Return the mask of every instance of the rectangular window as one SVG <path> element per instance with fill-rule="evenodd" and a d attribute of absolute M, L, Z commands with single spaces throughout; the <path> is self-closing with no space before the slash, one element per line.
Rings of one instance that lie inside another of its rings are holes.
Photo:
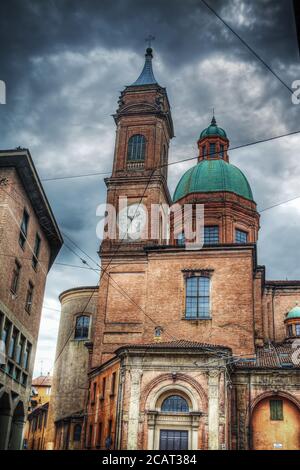
<path fill-rule="evenodd" d="M 111 380 L 111 393 L 110 391 L 111 396 L 114 396 L 115 394 L 116 378 L 116 372 L 113 372 Z"/>
<path fill-rule="evenodd" d="M 220 144 L 220 155 L 223 160 L 224 157 L 224 144 Z"/>
<path fill-rule="evenodd" d="M 25 388 L 27 384 L 27 382 L 28 376 L 26 375 L 28 374 L 23 373 L 22 376 L 22 384 Z"/>
<path fill-rule="evenodd" d="M 101 421 L 98 425 L 98 429 L 97 442 L 97 447 L 100 448 L 101 448 L 102 436 L 102 424 Z"/>
<path fill-rule="evenodd" d="M 212 158 L 214 158 L 216 155 L 216 144 L 214 143 L 210 143 L 209 157 Z"/>
<path fill-rule="evenodd" d="M 204 229 L 204 244 L 218 244 L 219 242 L 219 226 L 205 226 Z"/>
<path fill-rule="evenodd" d="M 293 325 L 288 325 L 288 336 L 290 337 L 294 336 L 293 331 Z"/>
<path fill-rule="evenodd" d="M 32 265 L 35 270 L 37 267 L 40 250 L 41 243 L 41 239 L 39 235 L 37 233 L 36 235 L 34 247 L 32 259 Z"/>
<path fill-rule="evenodd" d="M 2 333 L 2 340 L 5 344 L 7 347 L 7 345 L 11 324 L 10 322 L 6 320 Z"/>
<path fill-rule="evenodd" d="M 29 281 L 27 292 L 25 306 L 25 310 L 30 314 L 32 310 L 33 295 L 34 287 L 32 283 L 30 282 Z"/>
<path fill-rule="evenodd" d="M 202 148 L 202 155 L 204 159 L 206 156 L 206 145 L 203 145 Z"/>
<path fill-rule="evenodd" d="M 31 345 L 32 344 L 28 343 L 25 350 L 23 362 L 23 366 L 25 370 L 28 370 L 30 361 Z"/>
<path fill-rule="evenodd" d="M 235 239 L 236 243 L 247 243 L 248 239 L 248 233 L 244 231 L 237 229 L 236 228 L 235 235 Z"/>
<path fill-rule="evenodd" d="M 105 376 L 102 380 L 102 387 L 101 394 L 100 398 L 103 399 L 104 399 L 105 395 L 106 383 L 106 378 Z"/>
<path fill-rule="evenodd" d="M 186 283 L 186 318 L 192 319 L 195 318 L 210 318 L 210 280 L 208 277 L 200 276 L 195 276 L 187 278 Z"/>
<path fill-rule="evenodd" d="M 92 405 L 95 401 L 96 399 L 96 382 L 94 382 L 93 385 L 92 394 L 91 401 Z"/>
<path fill-rule="evenodd" d="M 22 361 L 22 357 L 24 352 L 25 341 L 25 337 L 22 335 L 21 334 L 19 342 L 16 348 L 16 350 L 15 361 L 20 365 Z"/>
<path fill-rule="evenodd" d="M 18 332 L 18 330 L 14 329 L 13 331 L 9 345 L 8 351 L 8 355 L 10 358 L 14 358 L 15 351 L 16 347 L 16 343 Z"/>
<path fill-rule="evenodd" d="M 21 266 L 19 262 L 16 260 L 15 260 L 13 272 L 11 286 L 11 290 L 15 295 L 17 292 L 19 283 Z"/>
<path fill-rule="evenodd" d="M 296 324 L 295 327 L 296 336 L 299 337 L 300 335 L 300 324 Z"/>
<path fill-rule="evenodd" d="M 275 421 L 279 420 L 283 420 L 283 401 L 281 400 L 275 399 L 271 399 L 270 402 L 270 420 Z"/>
<path fill-rule="evenodd" d="M 88 438 L 87 447 L 90 448 L 92 444 L 93 428 L 93 427 L 91 424 L 89 427 Z"/>
<path fill-rule="evenodd" d="M 20 228 L 19 241 L 21 248 L 25 248 L 24 247 L 27 237 L 28 232 L 29 216 L 28 212 L 24 209 L 23 215 Z"/>

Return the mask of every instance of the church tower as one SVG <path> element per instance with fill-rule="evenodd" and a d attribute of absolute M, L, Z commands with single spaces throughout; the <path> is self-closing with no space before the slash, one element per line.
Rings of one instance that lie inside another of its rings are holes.
<path fill-rule="evenodd" d="M 153 50 L 148 46 L 145 56 L 145 63 L 140 75 L 134 83 L 126 87 L 121 93 L 114 119 L 117 126 L 113 168 L 111 177 L 106 179 L 107 191 L 107 203 L 112 205 L 118 213 L 120 212 L 118 236 L 118 240 L 105 240 L 102 244 L 101 250 L 103 254 L 115 250 L 116 244 L 123 251 L 140 251 L 144 244 L 149 243 L 151 222 L 150 207 L 154 204 L 171 204 L 171 200 L 167 185 L 167 169 L 169 145 L 170 140 L 174 135 L 170 106 L 166 90 L 157 83 L 152 68 Z M 127 207 L 123 209 L 120 206 L 120 198 L 127 197 Z M 135 238 L 131 238 L 132 232 L 136 233 Z M 144 212 L 141 206 L 145 207 Z"/>

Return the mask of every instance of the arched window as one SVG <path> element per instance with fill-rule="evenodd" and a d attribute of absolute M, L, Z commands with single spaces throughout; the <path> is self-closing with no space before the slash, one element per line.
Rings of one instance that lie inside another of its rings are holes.
<path fill-rule="evenodd" d="M 90 317 L 86 315 L 81 315 L 76 318 L 75 335 L 75 339 L 85 339 L 89 337 L 89 327 Z"/>
<path fill-rule="evenodd" d="M 191 276 L 186 279 L 186 318 L 194 319 L 195 318 L 210 318 L 210 281 L 209 277 L 201 276 Z"/>
<path fill-rule="evenodd" d="M 187 402 L 185 399 L 178 395 L 173 395 L 171 396 L 170 396 L 164 400 L 161 407 L 161 411 L 165 412 L 180 413 L 185 412 L 189 412 L 189 407 Z"/>
<path fill-rule="evenodd" d="M 82 428 L 80 424 L 76 424 L 74 427 L 73 436 L 73 441 L 76 442 L 80 441 L 81 439 L 81 432 Z"/>
<path fill-rule="evenodd" d="M 131 137 L 130 138 L 128 142 L 127 161 L 144 161 L 145 159 L 145 154 L 146 140 L 144 136 L 140 134 L 136 134 Z"/>

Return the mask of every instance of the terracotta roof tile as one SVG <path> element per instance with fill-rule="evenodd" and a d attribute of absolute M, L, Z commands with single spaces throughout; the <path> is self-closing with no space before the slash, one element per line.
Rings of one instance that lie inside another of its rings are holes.
<path fill-rule="evenodd" d="M 234 364 L 239 368 L 249 368 L 272 369 L 276 368 L 283 369 L 300 369 L 300 364 L 295 364 L 292 359 L 292 355 L 295 350 L 290 343 L 271 343 L 263 347 L 256 348 L 256 356 L 253 360 L 249 359 L 240 359 Z"/>
<path fill-rule="evenodd" d="M 52 377 L 48 375 L 46 376 L 39 376 L 33 379 L 32 382 L 32 386 L 47 386 L 47 387 L 51 386 L 52 382 Z"/>

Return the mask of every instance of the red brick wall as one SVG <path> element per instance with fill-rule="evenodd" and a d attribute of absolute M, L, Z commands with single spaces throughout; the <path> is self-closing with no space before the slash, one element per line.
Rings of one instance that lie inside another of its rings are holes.
<path fill-rule="evenodd" d="M 50 253 L 48 242 L 39 224 L 38 220 L 16 171 L 12 169 L 1 168 L 0 174 L 0 178 L 5 177 L 8 181 L 8 185 L 0 188 L 0 257 L 1 261 L 0 272 L 0 298 L 3 302 L 22 324 L 36 341 L 38 335 L 45 284 L 48 269 Z M 20 246 L 19 241 L 20 225 L 25 207 L 30 216 L 27 241 L 23 250 Z M 11 284 L 14 265 L 16 258 L 22 266 L 17 297 L 13 298 L 10 288 Z M 40 262 L 36 271 L 32 266 L 32 252 L 34 245 L 36 233 L 41 237 L 41 248 L 39 258 Z M 34 286 L 33 304 L 30 315 L 26 312 L 25 307 L 26 295 L 29 280 Z"/>

